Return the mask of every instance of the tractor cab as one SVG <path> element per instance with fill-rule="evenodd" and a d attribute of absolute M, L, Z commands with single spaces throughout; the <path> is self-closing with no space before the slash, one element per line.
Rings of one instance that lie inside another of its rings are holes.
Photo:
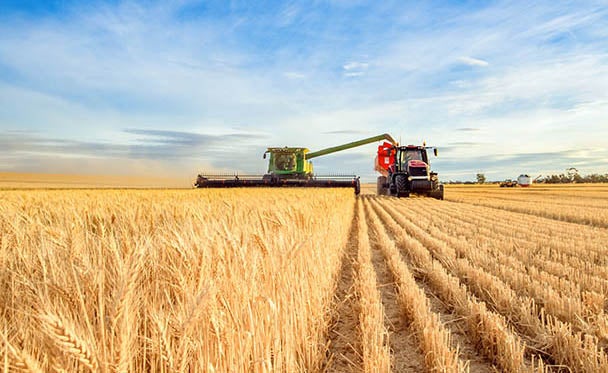
<path fill-rule="evenodd" d="M 426 149 L 424 146 L 419 146 L 409 145 L 396 148 L 396 172 L 404 172 L 413 177 L 428 177 L 428 172 L 430 166 Z"/>
<path fill-rule="evenodd" d="M 411 146 L 407 146 L 403 147 L 397 147 L 397 157 L 400 169 L 406 169 L 410 161 L 421 161 L 428 165 L 428 160 L 427 156 L 426 151 L 423 147 Z"/>

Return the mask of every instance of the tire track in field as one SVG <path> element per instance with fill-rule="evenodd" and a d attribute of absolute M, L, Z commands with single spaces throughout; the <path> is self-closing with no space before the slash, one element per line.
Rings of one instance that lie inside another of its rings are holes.
<path fill-rule="evenodd" d="M 436 313 L 440 318 L 444 326 L 451 334 L 453 347 L 459 346 L 460 357 L 464 360 L 468 360 L 471 373 L 494 372 L 498 371 L 488 358 L 481 353 L 476 345 L 468 336 L 466 330 L 466 321 L 462 318 L 450 311 L 449 306 L 444 303 L 438 296 L 436 296 L 422 274 L 414 268 L 409 260 L 402 255 L 402 259 L 407 265 L 414 276 L 418 285 L 425 293 L 430 302 L 432 312 Z M 376 197 L 370 197 L 371 207 L 374 211 L 378 208 L 382 208 L 377 202 Z M 387 233 L 392 233 L 390 229 L 386 227 Z"/>
<path fill-rule="evenodd" d="M 363 364 L 360 342 L 361 338 L 358 326 L 359 305 L 355 294 L 354 279 L 354 268 L 353 263 L 356 259 L 358 246 L 358 240 L 357 236 L 358 222 L 357 214 L 358 204 L 356 204 L 352 222 L 349 232 L 349 238 L 342 260 L 342 264 L 338 278 L 338 282 L 334 297 L 335 307 L 333 311 L 332 320 L 328 333 L 329 341 L 326 366 L 324 368 L 324 372 L 361 372 Z"/>
<path fill-rule="evenodd" d="M 418 344 L 413 333 L 405 319 L 397 298 L 397 288 L 393 277 L 383 256 L 378 247 L 375 233 L 370 229 L 370 242 L 372 249 L 372 263 L 375 270 L 386 318 L 385 322 L 389 333 L 389 342 L 392 354 L 392 371 L 397 372 L 417 372 L 424 371 L 424 358 L 418 348 Z M 366 213 L 366 221 L 368 220 L 367 211 Z"/>
<path fill-rule="evenodd" d="M 419 286 L 424 290 L 427 297 L 430 301 L 432 311 L 439 315 L 444 327 L 450 332 L 452 339 L 452 347 L 458 346 L 461 359 L 468 361 L 470 372 L 475 373 L 497 372 L 499 371 L 486 356 L 479 352 L 479 348 L 470 339 L 467 333 L 465 320 L 452 312 L 447 305 L 436 296 L 423 277 L 416 276 Z"/>

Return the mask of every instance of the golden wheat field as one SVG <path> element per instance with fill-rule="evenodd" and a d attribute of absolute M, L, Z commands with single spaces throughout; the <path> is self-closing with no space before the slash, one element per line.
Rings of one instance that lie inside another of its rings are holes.
<path fill-rule="evenodd" d="M 398 199 L 365 193 L 356 198 L 350 189 L 128 190 L 124 189 L 0 190 L 0 362 L 3 371 L 66 372 L 461 372 L 608 372 L 608 320 L 606 299 L 608 295 L 608 186 L 505 188 L 494 186 L 447 187 L 445 201 L 423 198 Z"/>

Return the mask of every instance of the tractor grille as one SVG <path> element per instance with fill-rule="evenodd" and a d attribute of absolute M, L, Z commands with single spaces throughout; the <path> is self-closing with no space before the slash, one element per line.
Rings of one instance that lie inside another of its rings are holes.
<path fill-rule="evenodd" d="M 415 176 L 413 177 L 420 176 L 427 176 L 427 171 L 426 167 L 410 167 L 410 176 Z"/>

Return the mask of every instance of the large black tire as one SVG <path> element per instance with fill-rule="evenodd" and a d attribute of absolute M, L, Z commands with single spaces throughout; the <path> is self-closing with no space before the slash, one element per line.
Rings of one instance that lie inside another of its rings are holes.
<path fill-rule="evenodd" d="M 431 191 L 429 196 L 436 199 L 440 200 L 444 200 L 444 186 L 445 185 L 441 184 L 435 190 Z"/>
<path fill-rule="evenodd" d="M 385 176 L 379 176 L 377 179 L 377 195 L 381 196 L 382 195 L 387 195 L 388 193 L 388 188 L 386 187 L 387 179 Z"/>
<path fill-rule="evenodd" d="M 360 193 L 360 179 L 358 178 L 356 178 L 354 189 L 355 195 L 359 195 Z"/>
<path fill-rule="evenodd" d="M 405 175 L 398 175 L 395 177 L 396 189 L 398 198 L 399 197 L 409 197 L 410 192 L 408 188 L 407 181 L 407 179 Z"/>

